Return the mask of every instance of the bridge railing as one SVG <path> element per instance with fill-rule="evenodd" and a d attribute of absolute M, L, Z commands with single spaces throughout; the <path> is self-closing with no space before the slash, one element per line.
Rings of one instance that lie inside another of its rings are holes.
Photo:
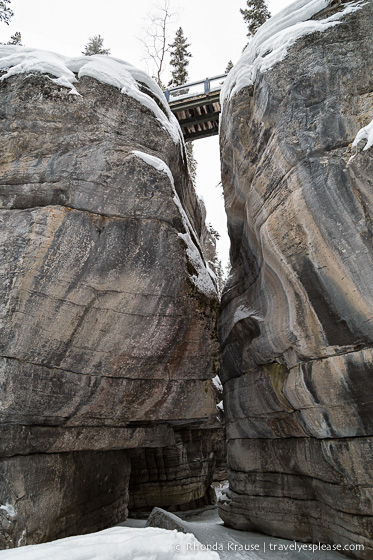
<path fill-rule="evenodd" d="M 219 91 L 227 75 L 227 73 L 209 78 L 206 79 L 171 88 L 167 88 L 164 93 L 167 101 L 170 103 L 191 97 L 202 95 L 207 95 L 215 91 Z"/>

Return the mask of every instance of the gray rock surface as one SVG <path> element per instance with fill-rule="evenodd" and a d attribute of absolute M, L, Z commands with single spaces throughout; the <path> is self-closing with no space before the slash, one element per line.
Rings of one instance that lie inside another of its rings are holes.
<path fill-rule="evenodd" d="M 211 379 L 216 373 L 217 348 L 216 319 L 218 301 L 213 289 L 200 290 L 193 279 L 199 274 L 185 242 L 185 220 L 175 200 L 175 192 L 167 174 L 159 171 L 132 153 L 133 149 L 162 159 L 169 167 L 174 179 L 174 186 L 192 228 L 190 232 L 199 253 L 199 239 L 206 239 L 203 211 L 189 180 L 181 144 L 177 145 L 150 110 L 113 87 L 84 76 L 76 83 L 80 97 L 51 82 L 47 76 L 34 74 L 13 76 L 0 83 L 1 108 L 0 197 L 0 390 L 2 398 L 0 413 L 0 504 L 9 504 L 17 510 L 17 523 L 0 508 L 0 547 L 29 544 L 106 527 L 124 518 L 128 500 L 130 449 L 171 447 L 176 445 L 174 428 L 217 428 L 215 392 Z M 88 501 L 72 489 L 78 486 L 86 497 L 94 473 L 105 480 L 101 489 L 92 482 Z M 210 473 L 204 455 L 198 475 L 204 490 Z M 180 484 L 172 500 L 184 502 L 188 490 Z M 30 507 L 39 510 L 34 519 Z"/>
<path fill-rule="evenodd" d="M 102 528 L 108 526 L 108 519 L 112 523 L 120 522 L 127 517 L 128 489 L 131 467 L 127 450 L 95 452 L 86 451 L 78 452 L 20 455 L 1 460 L 1 501 L 8 509 L 1 509 L 0 522 L 1 548 L 11 548 L 48 541 L 71 535 L 95 532 L 98 527 Z"/>
<path fill-rule="evenodd" d="M 373 344 L 372 207 L 373 150 L 360 151 L 350 163 L 351 145 L 358 131 L 372 120 L 373 61 L 372 38 L 373 6 L 369 1 L 359 10 L 344 17 L 340 25 L 299 39 L 280 63 L 258 76 L 253 87 L 243 89 L 224 106 L 221 127 L 222 173 L 231 242 L 232 272 L 223 296 L 220 329 L 225 406 L 227 427 L 230 494 L 220 505 L 220 514 L 226 524 L 238 529 L 257 530 L 286 538 L 348 545 L 361 543 L 366 549 L 348 553 L 363 558 L 373 558 L 373 453 L 372 348 Z"/>
<path fill-rule="evenodd" d="M 161 448 L 142 448 L 130 450 L 132 473 L 129 490 L 130 494 L 129 509 L 131 516 L 137 513 L 143 514 L 151 511 L 153 507 L 158 506 L 169 511 L 183 511 L 195 509 L 216 503 L 216 496 L 214 491 L 211 487 L 214 473 L 221 457 L 221 447 L 220 443 L 221 429 L 210 430 L 204 429 L 183 429 L 175 432 L 175 445 Z"/>
<path fill-rule="evenodd" d="M 152 511 L 148 518 L 146 522 L 145 527 L 156 527 L 165 529 L 170 530 L 176 530 L 179 532 L 187 533 L 188 531 L 185 527 L 185 523 L 180 518 L 175 515 L 160 508 L 155 507 Z"/>

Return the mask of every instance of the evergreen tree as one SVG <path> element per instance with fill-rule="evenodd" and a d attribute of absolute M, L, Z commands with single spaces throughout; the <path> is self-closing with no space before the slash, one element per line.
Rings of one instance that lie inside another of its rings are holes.
<path fill-rule="evenodd" d="M 5 22 L 8 26 L 13 14 L 14 16 L 13 12 L 8 5 L 8 3 L 9 5 L 11 0 L 0 0 L 0 22 Z"/>
<path fill-rule="evenodd" d="M 221 298 L 225 282 L 224 273 L 222 265 L 221 260 L 217 258 L 217 262 L 216 264 L 215 271 L 217 282 L 218 294 L 220 298 Z"/>
<path fill-rule="evenodd" d="M 184 36 L 183 30 L 180 26 L 176 33 L 174 42 L 169 45 L 172 48 L 171 53 L 170 64 L 172 67 L 172 73 L 171 71 L 172 78 L 168 85 L 171 86 L 178 86 L 183 85 L 187 82 L 188 76 L 187 66 L 190 64 L 188 58 L 192 56 L 187 50 L 190 45 Z"/>
<path fill-rule="evenodd" d="M 225 71 L 226 74 L 228 74 L 231 69 L 232 69 L 234 65 L 232 61 L 230 60 L 227 65 Z"/>
<path fill-rule="evenodd" d="M 14 45 L 23 46 L 21 42 L 22 38 L 21 37 L 21 33 L 19 32 L 15 32 L 15 34 L 11 36 L 11 37 L 7 44 L 10 45 Z"/>
<path fill-rule="evenodd" d="M 214 229 L 210 223 L 207 226 L 207 235 L 204 239 L 203 244 L 203 254 L 205 258 L 207 263 L 212 270 L 216 276 L 216 280 L 219 297 L 221 297 L 225 282 L 226 278 L 225 277 L 223 268 L 222 263 L 217 254 L 216 244 L 220 237 L 220 234 Z"/>
<path fill-rule="evenodd" d="M 10 21 L 14 14 L 10 8 L 8 4 L 10 4 L 11 0 L 0 0 L 0 22 L 4 22 L 5 24 L 9 25 Z M 21 32 L 17 32 L 11 36 L 10 40 L 6 43 L 0 43 L 1 44 L 13 45 L 17 45 L 22 46 L 21 39 Z"/>
<path fill-rule="evenodd" d="M 261 25 L 265 23 L 265 21 L 271 17 L 271 15 L 269 11 L 265 0 L 247 0 L 247 8 L 239 10 L 242 15 L 244 20 L 248 27 L 248 32 L 247 36 L 252 37 L 256 32 Z"/>
<path fill-rule="evenodd" d="M 186 145 L 186 149 L 188 166 L 189 173 L 193 183 L 194 186 L 196 181 L 197 167 L 197 161 L 194 155 L 194 146 L 192 142 L 188 142 Z"/>
<path fill-rule="evenodd" d="M 91 37 L 90 36 L 89 41 L 85 47 L 85 50 L 81 53 L 87 56 L 98 54 L 109 55 L 111 50 L 103 48 L 103 43 L 104 39 L 99 35 L 95 36 Z"/>
<path fill-rule="evenodd" d="M 184 36 L 183 30 L 180 26 L 175 35 L 174 42 L 169 45 L 172 48 L 171 53 L 170 64 L 172 68 L 171 74 L 172 78 L 168 85 L 171 86 L 181 86 L 188 82 L 188 72 L 187 67 L 189 64 L 189 59 L 192 55 L 187 50 L 190 45 Z M 193 143 L 188 142 L 186 146 L 186 150 L 189 173 L 193 183 L 195 184 L 197 169 L 197 162 L 194 156 L 194 148 Z M 180 94 L 186 93 L 188 90 L 180 90 Z"/>

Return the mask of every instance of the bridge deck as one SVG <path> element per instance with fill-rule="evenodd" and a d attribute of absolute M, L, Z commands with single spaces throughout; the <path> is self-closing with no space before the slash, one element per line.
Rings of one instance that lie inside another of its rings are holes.
<path fill-rule="evenodd" d="M 166 90 L 165 94 L 171 109 L 175 115 L 181 127 L 186 142 L 215 135 L 217 135 L 219 130 L 219 115 L 221 111 L 220 98 L 220 94 L 221 86 L 226 75 L 222 75 L 216 77 Z M 193 93 L 193 89 L 203 84 L 203 94 L 200 90 Z M 210 87 L 214 81 L 218 81 L 216 87 Z"/>

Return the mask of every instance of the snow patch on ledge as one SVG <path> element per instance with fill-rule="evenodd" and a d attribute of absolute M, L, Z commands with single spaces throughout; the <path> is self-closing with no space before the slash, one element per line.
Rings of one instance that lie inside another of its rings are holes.
<path fill-rule="evenodd" d="M 172 186 L 174 190 L 174 181 L 172 173 L 169 167 L 164 161 L 157 157 L 134 149 L 131 153 L 132 153 L 137 157 L 145 162 L 157 170 L 167 174 Z"/>
<path fill-rule="evenodd" d="M 243 88 L 253 85 L 259 72 L 265 72 L 285 58 L 289 48 L 301 37 L 316 32 L 322 32 L 340 23 L 341 18 L 348 14 L 360 9 L 365 2 L 359 1 L 349 4 L 341 11 L 323 20 L 309 20 L 316 14 L 329 6 L 333 0 L 297 0 L 265 22 L 258 30 L 245 49 L 239 60 L 229 73 L 222 87 L 221 94 L 221 101 L 222 107 L 225 100 L 233 98 Z"/>
<path fill-rule="evenodd" d="M 258 321 L 263 321 L 263 319 L 257 314 L 255 310 L 252 310 L 248 308 L 244 305 L 240 305 L 236 310 L 234 314 L 233 321 L 232 320 L 233 325 L 242 320 L 250 317 Z"/>
<path fill-rule="evenodd" d="M 112 560 L 116 558 L 123 560 L 142 560 L 146 559 L 159 560 L 220 560 L 217 552 L 206 550 L 192 534 L 157 528 L 139 528 L 115 527 L 95 533 L 65 538 L 42 544 L 25 546 L 18 548 L 1 551 L 2 558 L 12 560 L 60 560 Z"/>
<path fill-rule="evenodd" d="M 0 70 L 6 70 L 6 72 L 0 79 L 2 81 L 16 74 L 31 73 L 49 74 L 56 77 L 50 79 L 58 85 L 70 89 L 70 94 L 80 95 L 75 86 L 79 79 L 84 76 L 88 76 L 102 82 L 118 88 L 124 94 L 135 99 L 153 113 L 162 126 L 170 135 L 176 144 L 183 142 L 181 131 L 176 118 L 171 111 L 162 91 L 156 83 L 143 71 L 122 60 L 105 55 L 81 56 L 73 58 L 50 52 L 31 48 L 15 46 L 0 46 Z M 139 83 L 144 84 L 159 102 L 163 109 L 161 109 L 153 98 L 142 92 Z"/>
<path fill-rule="evenodd" d="M 174 195 L 173 200 L 178 208 L 186 233 L 179 233 L 178 236 L 183 239 L 187 247 L 186 251 L 188 257 L 196 272 L 196 274 L 190 276 L 191 280 L 199 290 L 209 297 L 216 296 L 216 277 L 214 273 L 205 263 L 201 257 L 202 252 L 197 235 L 182 205 L 175 188 L 172 172 L 165 162 L 159 158 L 143 152 L 135 150 L 131 152 L 137 157 L 145 162 L 157 170 L 166 174 L 170 181 Z"/>
<path fill-rule="evenodd" d="M 352 144 L 352 147 L 357 147 L 359 142 L 365 140 L 366 140 L 366 144 L 363 149 L 365 151 L 369 149 L 369 148 L 373 146 L 373 119 L 368 125 L 360 129 L 357 134 Z"/>
<path fill-rule="evenodd" d="M 224 412 L 224 404 L 222 399 L 216 406 L 218 409 L 219 410 L 222 412 Z"/>
<path fill-rule="evenodd" d="M 223 387 L 219 376 L 217 374 L 212 380 L 213 384 L 217 389 L 219 391 L 223 391 Z"/>

